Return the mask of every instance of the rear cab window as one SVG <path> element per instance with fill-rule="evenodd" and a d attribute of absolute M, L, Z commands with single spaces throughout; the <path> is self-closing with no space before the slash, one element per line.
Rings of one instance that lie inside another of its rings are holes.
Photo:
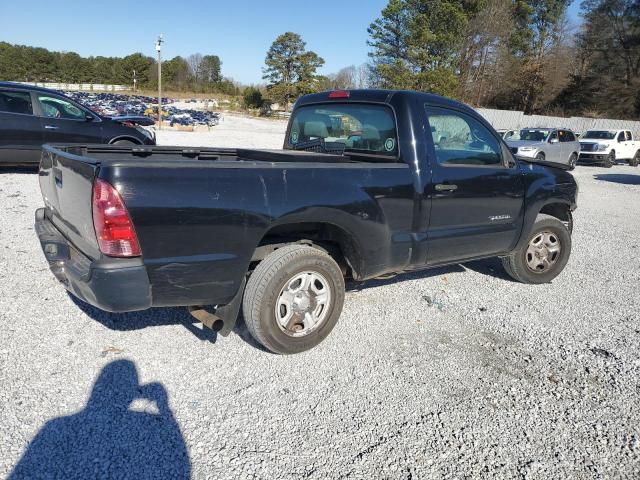
<path fill-rule="evenodd" d="M 313 149 L 314 145 L 321 145 L 328 151 L 343 151 L 347 156 L 377 158 L 386 161 L 398 161 L 398 141 L 395 117 L 390 107 L 382 105 L 351 103 L 332 103 L 326 104 L 309 105 L 296 108 L 293 113 L 291 121 L 291 126 L 286 139 L 286 148 L 300 150 Z"/>
<path fill-rule="evenodd" d="M 26 92 L 7 90 L 0 90 L 0 112 L 28 115 L 33 115 L 33 107 L 30 93 Z"/>

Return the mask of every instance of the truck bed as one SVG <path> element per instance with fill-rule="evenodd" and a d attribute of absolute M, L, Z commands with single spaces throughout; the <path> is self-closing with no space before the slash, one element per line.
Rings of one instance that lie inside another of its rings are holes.
<path fill-rule="evenodd" d="M 94 182 L 99 178 L 117 189 L 131 217 L 142 250 L 141 265 L 149 279 L 149 302 L 144 305 L 101 305 L 103 309 L 125 311 L 134 307 L 226 304 L 238 291 L 256 249 L 265 236 L 284 224 L 296 224 L 309 228 L 318 223 L 334 225 L 337 231 L 369 240 L 367 247 L 352 245 L 354 269 L 362 278 L 374 276 L 387 269 L 402 270 L 409 260 L 414 200 L 413 175 L 406 163 L 354 161 L 345 156 L 294 151 L 170 147 L 130 147 L 87 145 L 44 145 L 39 180 L 45 204 L 41 222 L 52 224 L 69 245 L 60 247 L 61 251 L 69 250 L 71 258 L 84 260 L 73 263 L 87 268 L 80 276 L 87 278 L 108 268 L 130 263 L 105 258 L 100 252 L 93 223 L 92 200 Z M 408 232 L 391 243 L 391 231 Z"/>

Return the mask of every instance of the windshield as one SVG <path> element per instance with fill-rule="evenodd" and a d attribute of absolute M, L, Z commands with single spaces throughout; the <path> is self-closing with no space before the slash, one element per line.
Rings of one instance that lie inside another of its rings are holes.
<path fill-rule="evenodd" d="M 520 131 L 520 140 L 527 141 L 535 141 L 539 142 L 544 141 L 548 138 L 551 132 L 550 130 L 530 129 L 524 129 Z"/>
<path fill-rule="evenodd" d="M 327 144 L 339 145 L 347 152 L 375 155 L 397 156 L 398 152 L 396 127 L 394 117 L 390 108 L 382 105 L 332 103 L 328 104 L 304 106 L 296 109 L 293 113 L 290 130 L 287 140 L 288 147 L 294 149 L 303 147 L 306 142 L 321 140 Z"/>
<path fill-rule="evenodd" d="M 611 140 L 615 138 L 616 132 L 608 131 L 589 131 L 580 138 L 587 139 L 598 139 Z"/>

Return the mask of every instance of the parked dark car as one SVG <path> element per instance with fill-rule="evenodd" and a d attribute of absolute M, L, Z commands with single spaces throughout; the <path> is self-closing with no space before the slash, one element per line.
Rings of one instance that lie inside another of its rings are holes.
<path fill-rule="evenodd" d="M 88 143 L 124 145 L 155 145 L 155 137 L 153 133 L 143 129 L 133 120 L 116 120 L 103 117 L 58 92 L 47 89 L 8 82 L 0 82 L 0 166 L 36 166 L 40 160 L 42 143 Z"/>
<path fill-rule="evenodd" d="M 77 297 L 104 310 L 115 312 L 143 310 L 153 306 L 188 306 L 195 317 L 226 334 L 232 329 L 242 303 L 248 331 L 267 348 L 277 353 L 295 353 L 314 347 L 328 335 L 340 316 L 345 296 L 345 277 L 361 281 L 408 271 L 498 256 L 514 280 L 534 284 L 551 282 L 565 267 L 571 252 L 572 211 L 576 208 L 577 185 L 567 166 L 516 158 L 493 128 L 469 106 L 434 95 L 402 91 L 364 90 L 307 95 L 296 103 L 287 131 L 283 151 L 239 149 L 142 147 L 134 150 L 95 146 L 44 147 L 39 178 L 45 206 L 36 212 L 36 230 L 53 274 Z M 202 305 L 215 305 L 212 313 Z"/>

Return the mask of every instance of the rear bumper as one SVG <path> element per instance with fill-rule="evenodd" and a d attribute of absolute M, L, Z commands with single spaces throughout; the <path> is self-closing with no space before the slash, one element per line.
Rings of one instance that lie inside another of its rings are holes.
<path fill-rule="evenodd" d="M 80 299 L 100 309 L 111 312 L 124 312 L 150 309 L 152 301 L 150 284 L 146 269 L 141 258 L 124 259 L 110 258 L 91 260 L 78 251 L 74 247 L 57 229 L 45 215 L 45 208 L 36 210 L 35 219 L 35 228 L 45 256 L 54 275 L 65 287 L 71 293 Z"/>

